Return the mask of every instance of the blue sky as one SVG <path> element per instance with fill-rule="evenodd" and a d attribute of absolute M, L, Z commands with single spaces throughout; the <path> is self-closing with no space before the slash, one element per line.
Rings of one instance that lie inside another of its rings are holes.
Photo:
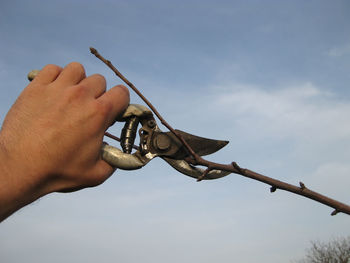
<path fill-rule="evenodd" d="M 346 1 L 82 1 L 15 1 L 2 1 L 0 12 L 0 76 L 2 80 L 0 102 L 1 122 L 16 98 L 27 84 L 26 75 L 32 68 L 40 68 L 49 62 L 63 66 L 73 60 L 83 63 L 88 74 L 99 73 L 105 75 L 109 87 L 121 83 L 107 68 L 89 53 L 89 47 L 93 46 L 109 59 L 151 100 L 174 127 L 202 136 L 229 140 L 230 144 L 209 159 L 220 162 L 236 161 L 241 165 L 269 176 L 295 184 L 302 181 L 312 189 L 349 204 L 350 166 L 350 88 L 350 4 Z M 288 262 L 300 258 L 311 240 L 327 240 L 333 237 L 350 235 L 350 221 L 347 215 L 328 216 L 333 210 L 313 201 L 280 191 L 270 194 L 268 186 L 233 174 L 219 180 L 198 183 L 180 174 L 160 160 L 154 160 L 141 170 L 130 172 L 119 171 L 102 186 L 70 194 L 52 194 L 21 210 L 0 225 L 0 259 L 4 262 L 141 262 L 279 262 Z M 119 134 L 121 126 L 111 127 L 111 132 Z M 141 103 L 134 93 L 130 99 L 135 103 Z"/>

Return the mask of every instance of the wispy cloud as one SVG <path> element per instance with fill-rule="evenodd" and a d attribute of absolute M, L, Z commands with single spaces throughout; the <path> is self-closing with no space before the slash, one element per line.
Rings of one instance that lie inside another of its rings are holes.
<path fill-rule="evenodd" d="M 313 182 L 313 187 L 319 191 L 326 193 L 331 192 L 337 193 L 338 198 L 345 202 L 349 202 L 350 199 L 348 193 L 348 187 L 350 183 L 350 164 L 347 162 L 335 161 L 331 161 L 320 165 L 314 172 L 310 178 Z"/>
<path fill-rule="evenodd" d="M 223 90 L 213 99 L 213 106 L 218 112 L 218 116 L 225 115 L 228 121 L 235 123 L 231 127 L 239 138 L 248 137 L 247 142 L 257 143 L 256 148 L 266 147 L 271 148 L 278 148 L 282 156 L 271 157 L 277 160 L 292 158 L 299 168 L 303 167 L 304 171 L 308 170 L 310 174 L 304 174 L 302 178 L 314 185 L 321 191 L 328 193 L 333 191 L 345 194 L 347 190 L 343 185 L 348 185 L 349 180 L 350 168 L 348 161 L 350 142 L 350 101 L 345 100 L 336 95 L 324 90 L 310 82 L 306 82 L 299 85 L 286 85 L 282 88 L 269 90 L 263 87 L 238 84 L 234 84 L 223 87 L 217 87 L 216 90 Z M 332 184 L 333 190 L 329 190 L 329 184 Z M 288 149 L 283 147 L 288 144 Z M 301 176 L 294 174 L 293 176 Z"/>
<path fill-rule="evenodd" d="M 331 57 L 341 57 L 346 55 L 350 55 L 350 44 L 346 45 L 345 45 L 331 48 L 328 52 L 328 55 Z"/>
<path fill-rule="evenodd" d="M 289 138 L 319 142 L 332 141 L 340 139 L 350 138 L 350 124 L 348 120 L 350 115 L 350 101 L 340 101 L 335 94 L 325 91 L 309 82 L 294 86 L 286 85 L 286 87 L 279 89 L 267 90 L 262 87 L 236 84 L 228 87 L 218 89 L 227 91 L 218 94 L 214 100 L 215 108 L 227 115 L 231 116 L 240 124 L 243 129 L 247 127 L 255 127 L 255 130 L 259 130 L 258 136 Z"/>

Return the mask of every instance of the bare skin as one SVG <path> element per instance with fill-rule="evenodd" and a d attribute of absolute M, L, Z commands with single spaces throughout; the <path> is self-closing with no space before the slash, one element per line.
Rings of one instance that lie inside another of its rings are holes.
<path fill-rule="evenodd" d="M 105 131 L 126 108 L 129 103 L 129 91 L 123 86 L 115 86 L 106 92 L 106 82 L 103 76 L 97 74 L 86 77 L 83 66 L 76 62 L 69 64 L 63 69 L 55 65 L 48 65 L 43 68 L 38 75 L 23 91 L 7 114 L 0 132 L 0 222 L 19 209 L 43 196 L 53 192 L 68 192 L 99 185 L 111 176 L 115 169 L 101 159 L 100 151 Z"/>

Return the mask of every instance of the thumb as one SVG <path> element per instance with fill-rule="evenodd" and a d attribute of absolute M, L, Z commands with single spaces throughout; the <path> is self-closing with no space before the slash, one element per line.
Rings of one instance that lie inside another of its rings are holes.
<path fill-rule="evenodd" d="M 122 114 L 128 106 L 130 101 L 130 97 L 128 89 L 125 86 L 121 85 L 117 85 L 110 89 L 97 99 L 98 100 L 102 103 L 109 106 L 108 108 L 109 110 L 107 114 L 106 129 L 111 125 L 113 124 L 117 116 Z"/>

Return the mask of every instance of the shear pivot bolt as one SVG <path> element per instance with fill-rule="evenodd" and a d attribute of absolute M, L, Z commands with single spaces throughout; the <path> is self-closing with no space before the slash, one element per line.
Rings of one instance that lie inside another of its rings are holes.
<path fill-rule="evenodd" d="M 153 120 L 149 120 L 147 123 L 147 124 L 150 128 L 154 128 L 156 126 L 156 122 Z"/>
<path fill-rule="evenodd" d="M 160 134 L 156 136 L 155 145 L 158 150 L 165 151 L 169 149 L 171 145 L 171 143 L 170 139 L 167 135 L 163 134 Z"/>

